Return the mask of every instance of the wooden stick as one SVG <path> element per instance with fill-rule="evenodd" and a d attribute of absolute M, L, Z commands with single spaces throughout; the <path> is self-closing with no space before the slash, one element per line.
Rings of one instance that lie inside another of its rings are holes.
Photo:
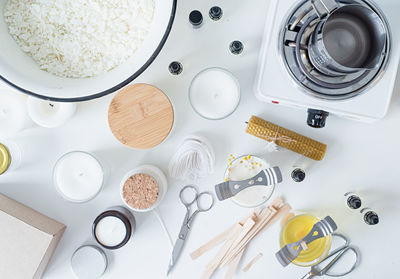
<path fill-rule="evenodd" d="M 286 204 L 285 204 L 277 211 L 275 211 L 275 214 L 272 214 L 265 219 L 261 226 L 261 229 L 258 225 L 254 226 L 255 230 L 256 231 L 251 231 L 249 237 L 240 244 L 241 246 L 234 251 L 233 256 L 231 253 L 231 256 L 226 258 L 226 259 L 221 265 L 222 267 L 227 265 L 250 241 L 259 233 L 261 233 L 264 231 L 283 216 L 285 216 L 291 209 L 290 205 Z M 268 206 L 269 210 L 274 210 L 269 207 Z M 265 210 L 268 208 L 264 209 Z"/>
<path fill-rule="evenodd" d="M 235 228 L 232 231 L 229 237 L 225 242 L 218 252 L 217 254 L 211 262 L 207 265 L 206 269 L 201 277 L 201 279 L 207 279 L 211 277 L 214 272 L 218 267 L 220 264 L 221 259 L 225 256 L 226 253 L 230 248 L 234 240 L 241 231 L 242 230 L 242 226 L 240 224 L 236 224 Z"/>
<path fill-rule="evenodd" d="M 252 267 L 254 263 L 258 261 L 263 255 L 264 254 L 260 253 L 255 257 L 244 267 L 242 271 L 245 272 L 246 272 Z"/>
<path fill-rule="evenodd" d="M 262 212 L 257 223 L 254 225 L 252 229 L 239 243 L 229 254 L 221 264 L 222 268 L 223 267 L 230 263 L 235 256 L 242 250 L 243 250 L 246 245 L 247 245 L 264 226 L 265 222 L 267 222 L 272 218 L 276 211 L 274 212 L 269 208 L 265 208 Z"/>
<path fill-rule="evenodd" d="M 308 247 L 305 241 L 302 241 L 300 244 L 300 245 L 304 251 L 308 250 Z"/>
<path fill-rule="evenodd" d="M 263 232 L 274 223 L 278 220 L 284 216 L 288 214 L 288 212 L 292 209 L 290 205 L 289 204 L 285 204 L 285 205 L 281 207 L 272 219 L 262 228 L 261 232 Z"/>
<path fill-rule="evenodd" d="M 209 241 L 191 253 L 190 255 L 193 261 L 199 257 L 219 244 L 226 240 L 232 230 L 233 227 L 232 227 L 227 230 L 221 233 L 214 238 Z"/>
<path fill-rule="evenodd" d="M 232 231 L 235 228 L 236 224 L 226 230 L 207 242 L 197 249 L 190 254 L 191 258 L 194 260 L 201 256 L 206 252 L 212 249 L 216 246 L 221 243 L 228 238 L 229 235 Z M 244 225 L 245 222 L 250 218 L 257 219 L 257 217 L 254 213 L 249 216 L 243 219 L 239 222 L 239 224 Z"/>
<path fill-rule="evenodd" d="M 285 204 L 282 198 L 280 197 L 276 197 L 278 198 L 275 198 L 273 202 L 272 201 L 271 206 L 275 208 L 275 209 L 279 209 L 280 208 Z"/>
<path fill-rule="evenodd" d="M 261 229 L 257 232 L 254 233 L 252 237 L 247 239 L 243 244 L 242 242 L 242 246 L 237 249 L 233 255 L 234 256 L 229 257 L 228 260 L 224 261 L 221 266 L 223 267 L 224 266 L 229 263 L 232 259 L 234 257 L 253 239 L 258 233 L 262 233 L 264 231 L 283 216 L 285 216 L 291 209 L 290 205 L 286 204 L 282 206 L 276 214 L 272 214 Z"/>
<path fill-rule="evenodd" d="M 242 250 L 241 253 L 239 253 L 237 257 L 232 261 L 228 267 L 227 273 L 225 275 L 225 279 L 232 279 L 237 269 L 241 259 L 243 255 L 245 250 Z"/>
<path fill-rule="evenodd" d="M 249 218 L 244 225 L 243 224 L 242 230 L 232 244 L 232 245 L 225 255 L 224 258 L 221 259 L 221 263 L 225 258 L 240 242 L 248 233 L 253 227 L 254 226 L 256 222 L 251 218 Z"/>

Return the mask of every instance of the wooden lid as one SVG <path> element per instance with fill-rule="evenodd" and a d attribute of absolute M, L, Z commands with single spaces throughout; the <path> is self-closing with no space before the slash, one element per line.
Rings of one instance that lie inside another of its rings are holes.
<path fill-rule="evenodd" d="M 125 87 L 118 92 L 111 102 L 108 113 L 108 119 L 110 128 L 115 137 L 123 144 L 136 149 L 148 149 L 156 146 L 162 142 L 168 135 L 172 128 L 174 120 L 174 113 L 171 102 L 163 92 L 154 86 L 146 84 L 136 84 Z"/>

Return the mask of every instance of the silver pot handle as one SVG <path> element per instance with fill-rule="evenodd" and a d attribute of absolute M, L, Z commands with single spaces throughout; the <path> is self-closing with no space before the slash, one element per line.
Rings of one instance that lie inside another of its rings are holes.
<path fill-rule="evenodd" d="M 321 18 L 331 13 L 338 8 L 339 8 L 339 2 L 336 0 L 311 0 L 312 5 L 314 9 L 320 18 Z"/>

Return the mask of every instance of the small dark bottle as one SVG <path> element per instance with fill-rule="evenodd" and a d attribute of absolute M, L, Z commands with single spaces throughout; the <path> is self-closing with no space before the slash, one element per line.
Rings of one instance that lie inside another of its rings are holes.
<path fill-rule="evenodd" d="M 189 21 L 192 25 L 194 28 L 198 28 L 202 25 L 203 19 L 203 17 L 200 11 L 196 10 L 193 10 L 189 15 Z"/>
<path fill-rule="evenodd" d="M 170 63 L 168 68 L 171 74 L 176 75 L 178 75 L 182 73 L 183 69 L 183 67 L 181 63 L 177 61 L 175 61 Z"/>
<path fill-rule="evenodd" d="M 242 53 L 244 49 L 244 46 L 242 42 L 237 40 L 236 40 L 232 42 L 231 43 L 229 47 L 230 50 L 232 54 L 238 55 Z"/>
<path fill-rule="evenodd" d="M 364 214 L 364 220 L 366 224 L 371 225 L 377 225 L 379 222 L 379 218 L 377 214 L 373 211 L 369 211 Z"/>
<path fill-rule="evenodd" d="M 347 204 L 349 208 L 354 209 L 358 209 L 360 208 L 362 204 L 361 200 L 358 196 L 354 195 L 350 195 L 347 199 Z"/>
<path fill-rule="evenodd" d="M 291 174 L 292 179 L 296 182 L 300 182 L 304 181 L 304 180 L 306 176 L 306 175 L 305 171 L 299 168 L 297 168 L 293 170 Z"/>
<path fill-rule="evenodd" d="M 220 20 L 223 14 L 223 12 L 221 8 L 217 6 L 212 7 L 209 11 L 209 15 L 212 20 L 216 21 Z"/>

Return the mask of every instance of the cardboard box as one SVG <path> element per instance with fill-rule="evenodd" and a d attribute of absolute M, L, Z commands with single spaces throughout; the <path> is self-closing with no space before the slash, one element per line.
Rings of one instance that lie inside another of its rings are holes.
<path fill-rule="evenodd" d="M 5 196 L 0 194 L 0 278 L 19 279 L 41 278 L 47 266 L 54 251 L 66 228 L 64 225 L 32 209 Z"/>

